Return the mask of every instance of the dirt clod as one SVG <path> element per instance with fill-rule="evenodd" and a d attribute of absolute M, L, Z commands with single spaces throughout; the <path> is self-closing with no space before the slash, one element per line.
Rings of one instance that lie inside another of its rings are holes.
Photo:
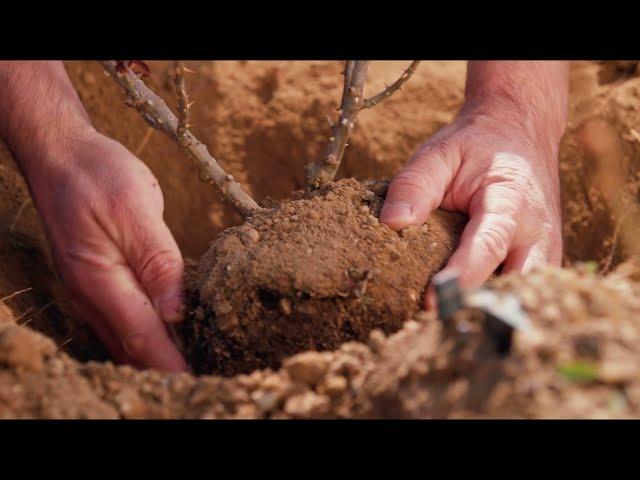
<path fill-rule="evenodd" d="M 190 295 L 207 313 L 205 320 L 198 320 L 194 314 L 183 330 L 183 341 L 192 366 L 199 372 L 232 375 L 266 367 L 277 368 L 285 357 L 304 350 L 332 350 L 348 340 L 365 340 L 372 329 L 378 328 L 387 333 L 395 331 L 421 308 L 425 288 L 432 275 L 443 266 L 456 245 L 465 220 L 463 215 L 436 210 L 424 226 L 407 229 L 400 235 L 376 220 L 383 201 L 383 196 L 369 194 L 372 189 L 384 194 L 386 183 L 377 181 L 360 182 L 350 179 L 334 183 L 317 192 L 298 194 L 296 198 L 271 209 L 254 214 L 245 225 L 227 230 L 203 257 L 198 268 L 202 288 Z M 405 253 L 390 263 L 388 254 L 389 248 Z M 363 207 L 372 212 L 365 217 L 375 219 L 362 226 Z M 313 220 L 298 222 L 291 219 L 310 218 L 309 212 L 316 212 Z M 336 211 L 344 220 L 344 224 L 336 220 Z"/>

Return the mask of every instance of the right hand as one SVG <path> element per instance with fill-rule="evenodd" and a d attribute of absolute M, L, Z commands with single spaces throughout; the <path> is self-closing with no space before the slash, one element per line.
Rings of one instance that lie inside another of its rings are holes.
<path fill-rule="evenodd" d="M 165 323 L 181 321 L 183 260 L 177 245 L 163 219 L 163 197 L 156 178 L 142 162 L 120 144 L 92 130 L 81 139 L 71 142 L 64 155 L 52 162 L 56 167 L 41 171 L 26 172 L 31 191 L 44 222 L 56 265 L 62 281 L 71 294 L 78 313 L 93 329 L 117 361 L 141 367 L 177 372 L 188 369 L 184 359 L 171 339 Z"/>

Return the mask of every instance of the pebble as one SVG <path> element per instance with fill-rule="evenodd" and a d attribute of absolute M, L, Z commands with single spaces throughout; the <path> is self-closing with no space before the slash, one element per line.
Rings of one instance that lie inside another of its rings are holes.
<path fill-rule="evenodd" d="M 303 383 L 309 385 L 314 385 L 324 376 L 328 369 L 329 365 L 329 359 L 327 355 L 317 352 L 313 352 L 309 351 L 295 355 L 285 360 L 283 366 L 293 381 Z"/>
<path fill-rule="evenodd" d="M 302 394 L 294 395 L 287 400 L 284 407 L 284 411 L 288 414 L 294 417 L 298 417 L 321 416 L 329 412 L 330 404 L 330 399 L 325 395 L 319 395 L 309 391 Z"/>
<path fill-rule="evenodd" d="M 389 253 L 390 259 L 394 261 L 400 260 L 401 256 L 401 255 L 399 251 L 392 245 L 387 243 L 386 247 Z"/>
<path fill-rule="evenodd" d="M 288 298 L 284 297 L 281 297 L 278 303 L 279 310 L 285 315 L 288 316 L 292 313 L 292 309 L 291 302 Z"/>
<path fill-rule="evenodd" d="M 384 344 L 385 339 L 386 339 L 385 335 L 381 329 L 375 329 L 370 332 L 368 345 L 374 352 L 378 352 Z"/>
<path fill-rule="evenodd" d="M 242 242 L 246 245 L 256 244 L 260 240 L 260 236 L 257 230 L 251 227 L 247 227 L 243 229 L 241 236 Z"/>
<path fill-rule="evenodd" d="M 347 390 L 348 384 L 347 380 L 343 376 L 337 375 L 327 375 L 318 387 L 318 392 L 333 397 L 337 396 L 341 394 Z"/>
<path fill-rule="evenodd" d="M 598 367 L 598 380 L 599 380 L 605 383 L 613 384 L 626 383 L 638 376 L 639 368 L 636 364 L 630 361 L 622 361 L 618 359 L 614 361 L 612 360 L 602 362 Z"/>
<path fill-rule="evenodd" d="M 276 407 L 279 399 L 279 395 L 275 392 L 266 392 L 258 390 L 251 394 L 251 398 L 259 409 L 263 412 L 269 411 Z"/>
<path fill-rule="evenodd" d="M 88 71 L 85 71 L 83 75 L 84 82 L 88 85 L 94 85 L 96 81 L 94 74 Z"/>

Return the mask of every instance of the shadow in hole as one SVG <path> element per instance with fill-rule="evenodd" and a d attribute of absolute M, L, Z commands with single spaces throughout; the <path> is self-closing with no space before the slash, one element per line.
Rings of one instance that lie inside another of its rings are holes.
<path fill-rule="evenodd" d="M 301 113 L 298 126 L 283 122 L 265 127 L 259 127 L 247 137 L 245 144 L 246 158 L 245 162 L 248 178 L 258 201 L 262 200 L 268 196 L 277 199 L 285 198 L 290 192 L 304 187 L 305 175 L 305 165 L 317 159 L 323 154 L 328 141 L 329 129 L 324 118 L 325 112 L 318 101 L 314 101 L 309 108 Z M 365 145 L 361 145 L 354 140 L 347 149 L 336 178 L 354 177 L 359 179 L 374 178 L 393 175 L 394 166 L 378 160 Z"/>

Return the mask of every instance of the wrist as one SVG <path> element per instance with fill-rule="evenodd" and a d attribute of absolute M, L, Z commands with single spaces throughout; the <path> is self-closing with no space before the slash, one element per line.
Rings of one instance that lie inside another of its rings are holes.
<path fill-rule="evenodd" d="M 515 132 L 521 131 L 538 143 L 552 150 L 556 150 L 566 127 L 569 62 L 559 61 L 473 61 L 468 63 L 464 110 L 479 112 L 483 115 L 493 116 L 506 124 L 506 128 L 515 128 Z"/>
<path fill-rule="evenodd" d="M 566 122 L 566 117 L 553 109 L 541 109 L 527 102 L 522 102 L 518 98 L 498 93 L 467 97 L 459 115 L 460 117 L 484 122 L 492 128 L 519 142 L 524 141 L 543 152 L 549 161 L 556 163 L 560 141 L 564 133 Z"/>
<path fill-rule="evenodd" d="M 11 152 L 15 161 L 26 176 L 30 176 L 62 167 L 67 159 L 71 157 L 74 146 L 95 134 L 94 129 L 75 90 L 68 77 L 61 61 L 8 61 L 0 63 L 0 135 Z"/>
<path fill-rule="evenodd" d="M 86 152 L 94 151 L 93 145 L 97 145 L 102 136 L 90 125 L 83 128 L 69 129 L 54 136 L 52 131 L 48 137 L 53 141 L 40 141 L 31 145 L 21 146 L 11 150 L 25 178 L 32 196 L 39 209 L 47 208 L 54 196 L 64 189 L 70 178 L 81 178 L 86 167 L 82 159 L 86 157 Z"/>

